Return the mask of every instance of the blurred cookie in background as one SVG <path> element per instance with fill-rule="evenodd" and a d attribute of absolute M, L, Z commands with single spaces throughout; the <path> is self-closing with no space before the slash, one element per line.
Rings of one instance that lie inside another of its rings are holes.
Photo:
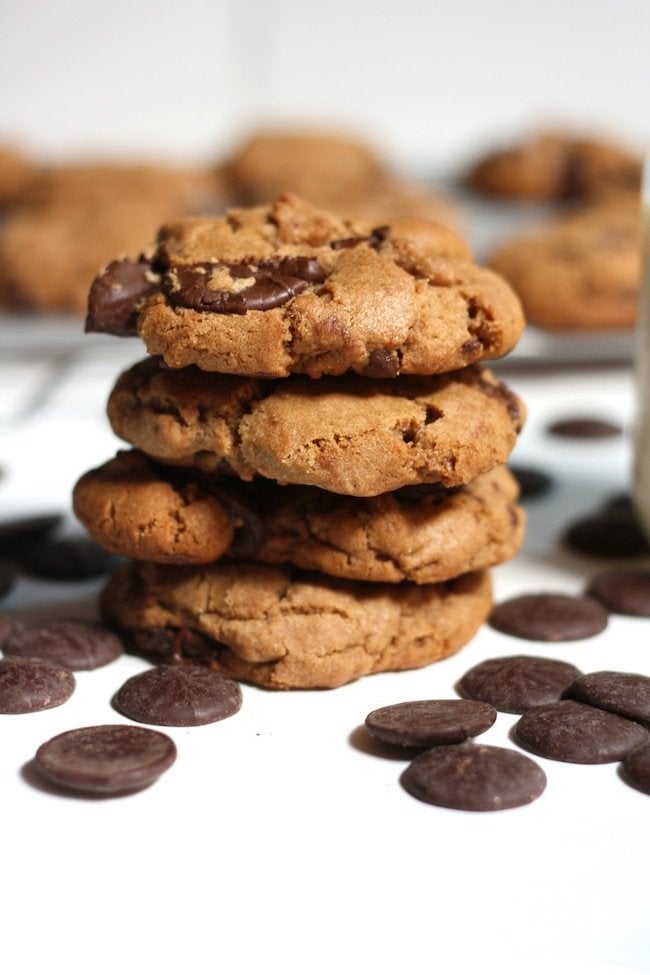
<path fill-rule="evenodd" d="M 375 221 L 412 217 L 437 221 L 457 228 L 459 221 L 459 207 L 442 190 L 422 182 L 412 181 L 397 173 L 373 145 L 333 131 L 286 128 L 255 131 L 231 153 L 219 170 L 236 202 L 244 206 L 268 203 L 287 190 L 296 193 L 316 206 L 350 217 Z"/>
<path fill-rule="evenodd" d="M 639 199 L 635 193 L 615 193 L 555 218 L 543 225 L 514 237 L 496 246 L 486 259 L 486 263 L 505 278 L 519 295 L 528 321 L 544 329 L 559 331 L 592 331 L 632 329 L 636 322 L 641 272 Z"/>
<path fill-rule="evenodd" d="M 0 228 L 0 306 L 7 310 L 22 312 L 84 312 L 89 288 L 96 274 L 115 254 L 138 253 L 151 244 L 161 223 L 181 216 L 218 212 L 224 204 L 223 189 L 215 175 L 199 169 L 187 169 L 141 164 L 95 163 L 34 168 L 29 179 L 23 183 L 19 201 L 15 200 Z"/>
<path fill-rule="evenodd" d="M 29 181 L 33 172 L 33 168 L 27 157 L 16 147 L 2 141 L 0 145 L 0 210 L 12 205 L 20 199 L 22 191 Z"/>
<path fill-rule="evenodd" d="M 641 155 L 618 143 L 616 139 L 605 136 L 573 134 L 557 130 L 530 134 L 520 142 L 493 149 L 475 161 L 464 175 L 464 186 L 478 193 L 507 200 L 535 201 L 592 200 L 612 190 L 639 191 L 642 163 Z"/>

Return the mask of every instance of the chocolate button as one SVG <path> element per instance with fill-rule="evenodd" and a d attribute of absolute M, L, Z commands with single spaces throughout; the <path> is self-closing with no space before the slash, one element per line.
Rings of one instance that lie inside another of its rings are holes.
<path fill-rule="evenodd" d="M 598 439 L 616 437 L 622 433 L 622 429 L 618 424 L 591 417 L 573 417 L 551 423 L 548 428 L 549 433 L 557 436 L 580 439 Z"/>
<path fill-rule="evenodd" d="M 403 774 L 401 781 L 405 789 L 416 798 L 431 804 L 455 809 L 473 811 L 493 811 L 512 808 L 530 803 L 542 793 L 546 784 L 546 777 L 542 769 L 533 761 L 515 750 L 471 743 L 437 747 L 423 753 L 413 760 Z"/>
<path fill-rule="evenodd" d="M 564 700 L 534 708 L 522 716 L 514 727 L 515 740 L 525 748 L 541 756 L 559 761 L 583 764 L 597 764 L 621 760 L 629 752 L 647 742 L 648 732 L 640 725 L 612 713 L 572 700 Z"/>
<path fill-rule="evenodd" d="M 88 579 L 107 574 L 123 560 L 104 551 L 90 539 L 80 537 L 47 541 L 24 548 L 20 556 L 20 563 L 24 571 L 39 578 L 72 581 Z"/>
<path fill-rule="evenodd" d="M 219 721 L 236 713 L 241 708 L 242 698 L 239 686 L 235 681 L 213 670 L 199 666 L 161 665 L 134 676 L 125 682 L 114 697 L 114 705 L 124 715 L 139 722 L 171 726 L 194 726 Z"/>
<path fill-rule="evenodd" d="M 573 522 L 564 533 L 563 540 L 567 547 L 581 554 L 609 557 L 634 557 L 647 554 L 650 548 L 632 511 L 623 507 L 613 507 L 605 511 Z"/>
<path fill-rule="evenodd" d="M 587 594 L 603 603 L 610 611 L 624 615 L 644 617 L 650 617 L 650 572 L 638 570 L 611 570 L 600 574 L 591 579 L 587 590 Z"/>
<path fill-rule="evenodd" d="M 40 657 L 75 671 L 84 670 L 92 670 L 112 662 L 124 652 L 124 646 L 121 640 L 115 633 L 99 624 L 82 621 L 52 620 L 28 626 L 19 630 L 8 639 L 5 646 L 5 653 L 14 657 Z"/>
<path fill-rule="evenodd" d="M 566 696 L 639 722 L 650 722 L 650 677 L 639 674 L 610 671 L 599 671 L 583 675 L 573 682 L 566 690 Z"/>
<path fill-rule="evenodd" d="M 489 623 L 494 629 L 521 638 L 536 641 L 566 641 L 583 639 L 598 634 L 607 627 L 608 614 L 601 604 L 595 600 L 584 596 L 573 596 L 551 593 L 535 593 L 512 598 L 495 607 L 489 618 Z"/>
<path fill-rule="evenodd" d="M 40 746 L 35 757 L 35 766 L 47 779 L 56 784 L 80 792 L 107 796 L 138 790 L 150 785 L 174 763 L 176 756 L 176 746 L 168 736 L 154 730 L 124 725 L 102 725 L 75 729 L 56 736 Z"/>
<path fill-rule="evenodd" d="M 0 714 L 21 714 L 50 709 L 61 705 L 71 696 L 75 688 L 75 677 L 68 669 L 41 659 L 7 657 L 0 660 Z"/>
<path fill-rule="evenodd" d="M 438 745 L 459 743 L 488 729 L 496 719 L 496 711 L 491 705 L 477 701 L 451 700 L 428 700 L 399 703 L 374 710 L 365 719 L 366 728 L 374 736 L 388 743 L 408 747 L 427 747 Z"/>
<path fill-rule="evenodd" d="M 521 714 L 533 707 L 560 699 L 564 690 L 582 674 L 580 670 L 567 662 L 535 656 L 516 655 L 489 659 L 470 669 L 460 680 L 458 688 L 463 697 L 491 703 L 498 711 Z"/>
<path fill-rule="evenodd" d="M 642 792 L 650 794 L 650 745 L 646 745 L 626 755 L 622 763 L 621 770 L 622 776 L 627 783 Z"/>
<path fill-rule="evenodd" d="M 553 479 L 547 474 L 539 469 L 514 465 L 509 468 L 518 483 L 520 488 L 520 496 L 522 499 L 539 496 L 548 492 L 553 485 Z"/>
<path fill-rule="evenodd" d="M 7 558 L 13 557 L 20 553 L 21 549 L 32 544 L 41 542 L 56 528 L 62 523 L 62 515 L 57 513 L 48 513 L 25 518 L 8 520 L 0 523 L 0 553 Z"/>

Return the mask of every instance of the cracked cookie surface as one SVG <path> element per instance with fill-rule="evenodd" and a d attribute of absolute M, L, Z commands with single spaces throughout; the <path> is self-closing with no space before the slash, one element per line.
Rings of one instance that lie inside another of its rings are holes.
<path fill-rule="evenodd" d="M 122 452 L 100 468 L 87 472 L 77 482 L 73 491 L 73 511 L 94 539 L 108 551 L 135 559 L 180 564 L 212 561 L 220 557 L 228 548 L 234 536 L 233 519 L 221 503 L 190 480 L 176 482 L 171 478 L 163 479 L 143 453 L 138 451 Z"/>
<path fill-rule="evenodd" d="M 515 555 L 523 541 L 525 519 L 523 510 L 517 504 L 518 484 L 503 466 L 490 471 L 462 489 L 446 491 L 437 486 L 422 486 L 368 499 L 348 498 L 308 487 L 279 487 L 269 481 L 237 482 L 232 479 L 204 477 L 197 471 L 163 468 L 148 460 L 140 451 L 123 452 L 79 480 L 73 492 L 73 510 L 93 538 L 105 549 L 132 559 L 175 564 L 206 564 L 224 554 L 276 564 L 289 564 L 343 578 L 395 583 L 407 580 L 420 584 L 444 581 L 462 573 L 499 564 Z"/>
<path fill-rule="evenodd" d="M 301 377 L 270 381 L 207 373 L 191 366 L 183 370 L 165 369 L 155 357 L 139 362 L 120 376 L 109 398 L 107 411 L 114 433 L 154 459 L 172 465 L 232 473 L 247 481 L 259 475 L 284 484 L 307 484 L 340 494 L 369 497 L 410 485 L 439 482 L 446 487 L 461 485 L 507 460 L 525 419 L 525 409 L 519 398 L 487 369 L 474 366 L 456 372 L 430 377 L 403 376 L 388 380 L 325 377 L 317 382 Z"/>
<path fill-rule="evenodd" d="M 134 633 L 139 646 L 176 663 L 186 659 L 215 667 L 231 677 L 271 688 L 333 688 L 371 673 L 421 667 L 455 653 L 470 640 L 489 613 L 492 601 L 489 571 L 471 573 L 445 583 L 423 586 L 348 582 L 257 563 L 231 563 L 224 561 L 208 567 L 179 567 L 130 562 L 113 574 L 102 595 L 102 612 L 110 624 Z"/>
<path fill-rule="evenodd" d="M 123 309 L 120 322 L 116 324 L 112 296 L 120 294 L 122 276 L 130 274 L 131 261 L 116 261 L 92 284 L 86 330 L 141 335 L 150 354 L 161 355 L 172 369 L 194 364 L 206 371 L 276 379 L 300 372 L 314 378 L 352 371 L 375 378 L 440 373 L 510 352 L 525 326 L 520 302 L 508 284 L 491 270 L 475 265 L 465 242 L 445 226 L 416 219 L 399 219 L 383 226 L 337 217 L 313 207 L 294 195 L 286 194 L 269 206 L 229 210 L 223 218 L 179 221 L 162 228 L 141 289 Z"/>

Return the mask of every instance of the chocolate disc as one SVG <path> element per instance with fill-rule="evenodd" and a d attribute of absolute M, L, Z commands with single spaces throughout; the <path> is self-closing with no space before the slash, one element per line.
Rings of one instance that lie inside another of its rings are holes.
<path fill-rule="evenodd" d="M 465 698 L 488 702 L 499 711 L 520 714 L 533 707 L 560 699 L 564 690 L 581 674 L 580 670 L 567 662 L 536 656 L 514 655 L 485 660 L 469 670 L 459 681 L 458 690 Z"/>
<path fill-rule="evenodd" d="M 588 597 L 548 593 L 535 593 L 512 598 L 496 606 L 490 615 L 489 622 L 492 627 L 502 632 L 525 639 L 537 641 L 561 641 L 585 639 L 604 630 L 608 621 L 608 614 L 600 603 Z"/>
<path fill-rule="evenodd" d="M 531 802 L 541 794 L 546 784 L 546 776 L 538 764 L 513 749 L 470 743 L 432 748 L 415 758 L 404 772 L 401 781 L 407 791 L 420 800 L 435 805 L 471 811 L 492 811 L 517 807 Z"/>
<path fill-rule="evenodd" d="M 430 700 L 405 702 L 379 708 L 368 714 L 365 720 L 366 729 L 374 736 L 386 742 L 407 747 L 429 747 L 435 745 L 459 743 L 486 730 L 496 721 L 496 711 L 491 705 L 478 701 L 451 700 Z"/>
<path fill-rule="evenodd" d="M 621 770 L 622 776 L 627 783 L 642 792 L 650 794 L 650 745 L 646 745 L 633 751 L 626 755 L 622 763 Z"/>
<path fill-rule="evenodd" d="M 151 724 L 173 726 L 194 726 L 219 721 L 236 713 L 241 707 L 242 697 L 239 685 L 233 680 L 207 667 L 188 665 L 162 665 L 148 670 L 129 678 L 116 693 L 113 703 L 120 712 L 133 720 Z"/>
<path fill-rule="evenodd" d="M 66 702 L 73 692 L 76 684 L 74 676 L 69 669 L 41 659 L 6 657 L 0 660 L 0 714 L 23 714 L 57 707 Z"/>
<path fill-rule="evenodd" d="M 532 709 L 522 716 L 514 727 L 515 740 L 525 748 L 541 756 L 559 761 L 583 764 L 597 764 L 621 760 L 629 752 L 648 741 L 648 733 L 643 726 L 612 713 L 572 700 L 563 700 Z"/>
<path fill-rule="evenodd" d="M 639 570 L 626 570 L 620 569 L 607 571 L 599 574 L 591 579 L 587 591 L 589 596 L 598 600 L 611 612 L 627 615 L 643 617 L 650 617 L 650 572 Z"/>
<path fill-rule="evenodd" d="M 141 789 L 151 784 L 172 765 L 176 757 L 176 748 L 173 741 L 165 734 L 149 729 L 124 725 L 99 725 L 67 731 L 40 745 L 35 757 L 35 765 L 44 776 L 55 784 L 80 792 L 107 796 Z"/>
<path fill-rule="evenodd" d="M 566 696 L 604 710 L 610 711 L 635 721 L 650 723 L 650 677 L 639 674 L 610 671 L 600 671 L 583 675 L 574 681 L 566 690 Z"/>
<path fill-rule="evenodd" d="M 17 631 L 8 639 L 4 648 L 6 654 L 16 657 L 40 657 L 75 671 L 82 670 L 92 670 L 105 665 L 117 659 L 124 652 L 124 646 L 120 638 L 112 631 L 99 624 L 85 621 L 57 620 L 50 620 L 28 626 Z"/>

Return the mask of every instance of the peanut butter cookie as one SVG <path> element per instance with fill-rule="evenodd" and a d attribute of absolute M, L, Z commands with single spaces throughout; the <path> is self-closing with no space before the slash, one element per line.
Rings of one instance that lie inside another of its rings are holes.
<path fill-rule="evenodd" d="M 373 496 L 409 485 L 440 482 L 444 488 L 464 484 L 507 460 L 525 419 L 525 409 L 519 398 L 487 370 L 476 366 L 438 376 L 404 376 L 388 380 L 360 380 L 356 377 L 312 379 L 259 380 L 204 372 L 195 367 L 166 370 L 154 356 L 135 365 L 120 376 L 108 400 L 108 416 L 115 434 L 156 460 L 173 465 L 235 474 L 246 481 L 260 475 L 283 484 L 306 484 L 353 496 Z"/>
<path fill-rule="evenodd" d="M 271 688 L 332 688 L 372 673 L 421 667 L 453 654 L 468 642 L 490 613 L 491 585 L 488 571 L 467 574 L 443 584 L 418 586 L 403 582 L 400 586 L 343 581 L 283 568 L 223 561 L 207 567 L 160 566 L 149 563 L 130 563 L 116 571 L 102 594 L 102 612 L 111 625 L 131 632 L 140 648 L 164 660 L 200 662 L 212 666 L 229 676 Z"/>
<path fill-rule="evenodd" d="M 488 258 L 488 263 L 511 283 L 520 296 L 529 321 L 545 329 L 558 331 L 583 330 L 631 329 L 636 323 L 641 271 L 638 200 L 610 198 L 600 203 L 581 208 L 536 230 L 500 245 Z"/>
<path fill-rule="evenodd" d="M 107 550 L 133 559 L 164 563 L 210 563 L 224 553 L 274 564 L 286 563 L 338 577 L 380 582 L 412 581 L 421 584 L 443 581 L 466 572 L 495 565 L 514 556 L 523 541 L 525 517 L 517 503 L 518 487 L 514 478 L 503 466 L 486 473 L 464 488 L 446 490 L 434 485 L 408 489 L 370 499 L 348 498 L 308 487 L 280 487 L 266 480 L 243 482 L 203 475 L 197 471 L 163 468 L 138 451 L 122 452 L 102 466 L 81 476 L 72 494 L 75 513 L 94 539 Z"/>
<path fill-rule="evenodd" d="M 446 226 L 405 218 L 382 226 L 341 218 L 314 208 L 294 195 L 284 195 L 271 206 L 229 211 L 222 218 L 181 221 L 162 227 L 154 254 L 138 261 L 114 261 L 94 283 L 90 293 L 87 330 L 141 335 L 150 354 L 161 355 L 172 369 L 194 364 L 206 371 L 274 378 L 302 372 L 313 378 L 352 371 L 375 378 L 448 372 L 483 359 L 504 356 L 517 342 L 525 323 L 519 301 L 508 284 L 492 271 L 475 265 L 464 241 Z"/>

